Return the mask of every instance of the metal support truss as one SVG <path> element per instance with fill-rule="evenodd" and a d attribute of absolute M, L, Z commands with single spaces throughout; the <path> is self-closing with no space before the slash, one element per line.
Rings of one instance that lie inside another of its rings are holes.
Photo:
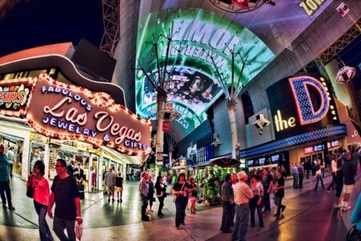
<path fill-rule="evenodd" d="M 361 23 L 361 19 L 360 19 L 341 37 L 332 45 L 324 52 L 321 54 L 320 58 L 321 62 L 325 65 L 331 61 L 333 59 L 343 50 L 354 40 L 359 36 L 361 35 L 361 28 L 360 30 Z"/>
<path fill-rule="evenodd" d="M 119 18 L 120 12 L 120 0 L 102 0 L 103 21 L 104 27 L 104 32 L 100 45 L 100 49 L 108 54 L 113 57 L 114 55 L 115 50 L 120 39 L 120 22 Z"/>

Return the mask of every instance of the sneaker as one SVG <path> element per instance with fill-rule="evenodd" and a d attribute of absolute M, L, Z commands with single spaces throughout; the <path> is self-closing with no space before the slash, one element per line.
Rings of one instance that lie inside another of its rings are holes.
<path fill-rule="evenodd" d="M 14 211 L 16 209 L 12 206 L 8 208 L 10 209 L 8 210 Z"/>
<path fill-rule="evenodd" d="M 1 205 L 4 207 L 2 208 L 7 208 L 6 204 Z"/>

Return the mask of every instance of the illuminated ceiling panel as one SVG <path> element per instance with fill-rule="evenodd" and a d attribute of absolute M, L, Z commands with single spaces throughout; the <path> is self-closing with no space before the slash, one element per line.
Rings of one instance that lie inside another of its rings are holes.
<path fill-rule="evenodd" d="M 197 9 L 187 10 L 170 11 L 150 14 L 140 26 L 138 34 L 137 51 L 137 65 L 142 67 L 157 80 L 157 58 L 153 42 L 158 43 L 159 62 L 161 66 L 165 61 L 167 46 L 167 37 L 171 31 L 172 38 L 167 69 L 170 78 L 165 84 L 165 89 L 168 94 L 168 100 L 175 104 L 175 109 L 184 111 L 177 122 L 183 121 L 182 125 L 187 133 L 196 127 L 205 120 L 205 112 L 209 107 L 222 93 L 222 84 L 218 82 L 217 71 L 221 74 L 227 85 L 231 85 L 232 62 L 231 51 L 236 52 L 235 61 L 235 80 L 240 82 L 243 87 L 272 60 L 275 54 L 254 34 L 250 30 L 216 14 Z M 143 72 L 139 70 L 136 74 L 136 91 L 137 113 L 144 117 L 155 118 L 155 110 L 156 94 L 154 89 Z M 185 120 L 181 118 L 185 112 L 188 116 Z M 243 71 L 241 62 L 247 63 Z"/>

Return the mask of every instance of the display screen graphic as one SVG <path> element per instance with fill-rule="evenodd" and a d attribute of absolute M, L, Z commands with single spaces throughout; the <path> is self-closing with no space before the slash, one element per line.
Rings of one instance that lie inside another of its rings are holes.
<path fill-rule="evenodd" d="M 168 11 L 164 13 L 149 15 L 140 26 L 137 45 L 137 66 L 144 68 L 148 75 L 153 77 L 156 83 L 158 79 L 158 64 L 161 68 L 165 63 L 168 55 L 165 89 L 168 94 L 168 100 L 177 105 L 181 104 L 195 115 L 192 119 L 200 123 L 205 120 L 205 112 L 222 93 L 222 85 L 219 81 L 219 73 L 225 81 L 225 86 L 235 85 L 239 79 L 240 86 L 244 86 L 272 60 L 274 56 L 271 50 L 254 34 L 246 28 L 213 13 L 209 13 L 199 9 L 188 10 Z M 136 73 L 136 91 L 137 113 L 144 117 L 156 117 L 153 113 L 156 100 L 156 93 L 143 71 L 139 70 Z M 231 79 L 232 69 L 232 50 L 235 54 L 234 83 Z M 197 126 L 190 124 L 186 132 L 190 131 Z M 168 41 L 166 36 L 171 36 L 171 41 L 168 49 Z M 153 47 L 155 42 L 158 48 Z M 246 63 L 242 69 L 242 63 Z"/>

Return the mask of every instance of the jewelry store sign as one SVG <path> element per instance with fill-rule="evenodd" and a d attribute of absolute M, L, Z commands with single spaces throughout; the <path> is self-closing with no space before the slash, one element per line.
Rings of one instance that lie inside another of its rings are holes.
<path fill-rule="evenodd" d="M 151 138 L 151 125 L 149 121 L 139 119 L 135 114 L 131 113 L 123 107 L 114 103 L 114 101 L 108 94 L 90 91 L 86 89 L 65 84 L 52 80 L 48 75 L 41 75 L 34 88 L 27 115 L 27 121 L 35 130 L 47 136 L 62 139 L 67 139 L 85 141 L 98 146 L 104 145 L 115 149 L 123 153 L 130 155 L 143 155 L 146 149 L 150 146 Z"/>

